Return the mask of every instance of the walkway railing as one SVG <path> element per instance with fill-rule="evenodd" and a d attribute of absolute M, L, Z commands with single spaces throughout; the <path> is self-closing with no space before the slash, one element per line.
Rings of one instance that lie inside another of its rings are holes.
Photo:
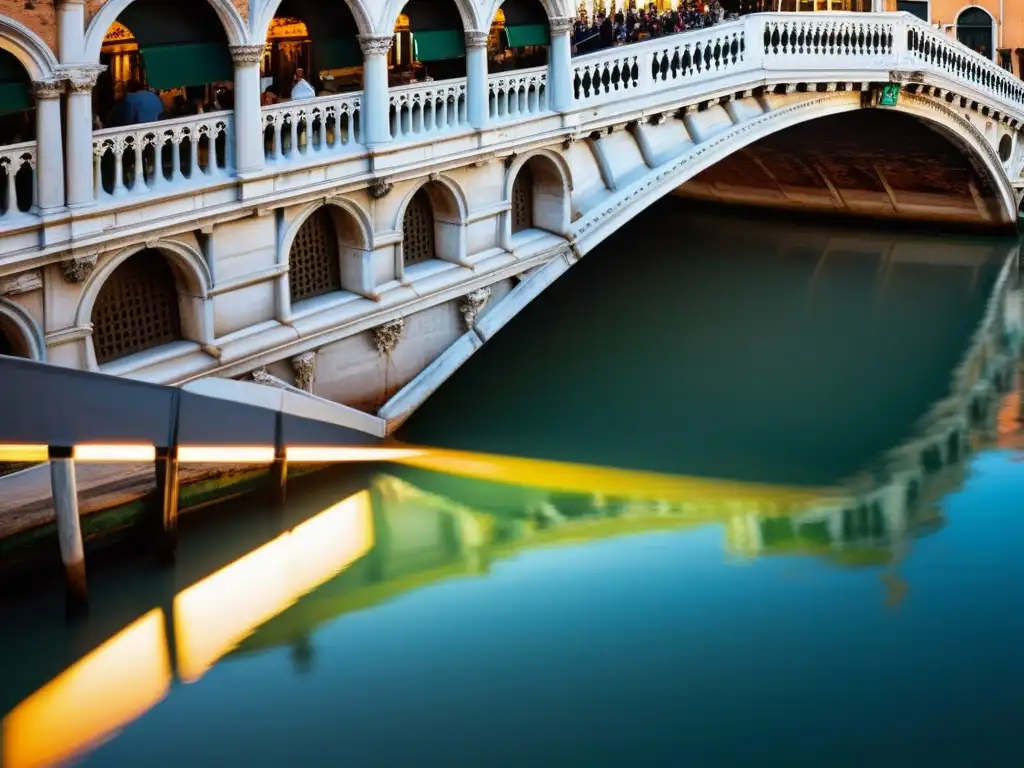
<path fill-rule="evenodd" d="M 353 151 L 360 140 L 362 92 L 355 92 L 311 99 L 286 102 L 281 104 L 263 107 L 265 157 L 273 162 L 292 161 L 346 151 Z"/>
<path fill-rule="evenodd" d="M 103 201 L 129 194 L 146 194 L 179 188 L 193 188 L 209 182 L 212 177 L 226 177 L 231 176 L 233 131 L 233 113 L 224 111 L 121 128 L 101 129 L 93 133 L 94 179 L 96 200 Z"/>
<path fill-rule="evenodd" d="M 36 205 L 36 142 L 32 141 L 10 145 L 0 148 L 0 170 L 2 170 L 2 199 L 0 199 L 0 225 L 9 223 L 20 214 L 30 212 Z"/>
<path fill-rule="evenodd" d="M 389 91 L 390 115 L 392 137 L 397 141 L 413 137 L 441 134 L 468 126 L 467 103 L 467 83 L 465 78 L 402 86 Z"/>
<path fill-rule="evenodd" d="M 488 77 L 489 118 L 496 122 L 540 114 L 548 110 L 548 94 L 547 89 L 548 67 L 543 66 L 534 68 L 500 73 Z"/>

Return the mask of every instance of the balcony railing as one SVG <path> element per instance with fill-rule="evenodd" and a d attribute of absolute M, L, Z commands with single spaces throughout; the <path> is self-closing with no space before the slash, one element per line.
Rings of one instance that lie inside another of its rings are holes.
<path fill-rule="evenodd" d="M 273 162 L 297 162 L 347 151 L 354 151 L 361 138 L 361 115 L 362 93 L 357 92 L 296 101 L 263 107 L 264 146 L 266 158 Z"/>
<path fill-rule="evenodd" d="M 3 192 L 0 201 L 0 224 L 8 224 L 20 216 L 34 210 L 36 203 L 36 142 L 32 141 L 0 147 L 0 170 L 2 174 Z"/>
<path fill-rule="evenodd" d="M 498 122 L 536 115 L 548 111 L 548 93 L 547 88 L 548 70 L 546 66 L 495 74 L 488 77 L 488 86 L 489 116 L 492 121 Z"/>
<path fill-rule="evenodd" d="M 101 202 L 130 195 L 143 195 L 207 185 L 212 179 L 230 177 L 232 170 L 233 113 L 217 112 L 121 128 L 102 129 L 93 133 L 94 181 L 96 199 Z"/>
<path fill-rule="evenodd" d="M 389 93 L 390 115 L 392 137 L 397 141 L 450 132 L 468 127 L 467 104 L 467 86 L 465 78 L 422 83 L 391 89 Z"/>

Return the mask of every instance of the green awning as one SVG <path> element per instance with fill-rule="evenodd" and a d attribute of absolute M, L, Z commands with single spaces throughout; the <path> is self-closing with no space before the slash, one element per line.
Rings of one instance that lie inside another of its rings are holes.
<path fill-rule="evenodd" d="M 519 48 L 529 46 L 547 46 L 550 42 L 550 28 L 548 24 L 534 24 L 530 25 L 506 26 L 504 32 L 507 48 Z"/>
<path fill-rule="evenodd" d="M 190 43 L 170 46 L 157 46 L 140 49 L 145 67 L 149 87 L 158 90 L 187 86 L 199 86 L 217 82 L 233 80 L 233 66 L 230 53 L 226 45 L 221 43 Z"/>
<path fill-rule="evenodd" d="M 335 39 L 313 40 L 313 54 L 318 70 L 326 70 L 362 66 L 363 62 L 362 52 L 358 41 L 354 36 L 346 39 Z"/>
<path fill-rule="evenodd" d="M 462 30 L 448 29 L 450 30 L 436 30 L 416 32 L 413 34 L 414 50 L 414 57 L 417 61 L 424 62 L 463 58 L 465 54 L 465 37 Z"/>

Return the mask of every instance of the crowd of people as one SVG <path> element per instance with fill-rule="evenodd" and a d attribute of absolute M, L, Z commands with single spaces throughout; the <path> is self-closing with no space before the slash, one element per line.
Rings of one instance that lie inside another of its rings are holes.
<path fill-rule="evenodd" d="M 632 8 L 609 15 L 600 12 L 590 21 L 583 15 L 575 21 L 573 32 L 573 46 L 576 53 L 585 53 L 595 50 L 695 29 L 707 28 L 725 19 L 725 12 L 719 0 L 700 1 L 696 0 L 685 0 L 677 10 L 658 12 L 653 3 L 647 10 L 637 10 Z"/>

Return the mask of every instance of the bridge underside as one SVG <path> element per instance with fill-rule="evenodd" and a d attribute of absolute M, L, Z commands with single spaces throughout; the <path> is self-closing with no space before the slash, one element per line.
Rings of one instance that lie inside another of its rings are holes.
<path fill-rule="evenodd" d="M 993 180 L 969 149 L 958 146 L 937 127 L 930 126 L 910 115 L 875 109 L 818 118 L 768 136 L 731 155 L 696 176 L 676 190 L 677 195 L 710 201 L 868 217 L 961 224 L 969 227 L 1000 228 L 1008 226 Z"/>

